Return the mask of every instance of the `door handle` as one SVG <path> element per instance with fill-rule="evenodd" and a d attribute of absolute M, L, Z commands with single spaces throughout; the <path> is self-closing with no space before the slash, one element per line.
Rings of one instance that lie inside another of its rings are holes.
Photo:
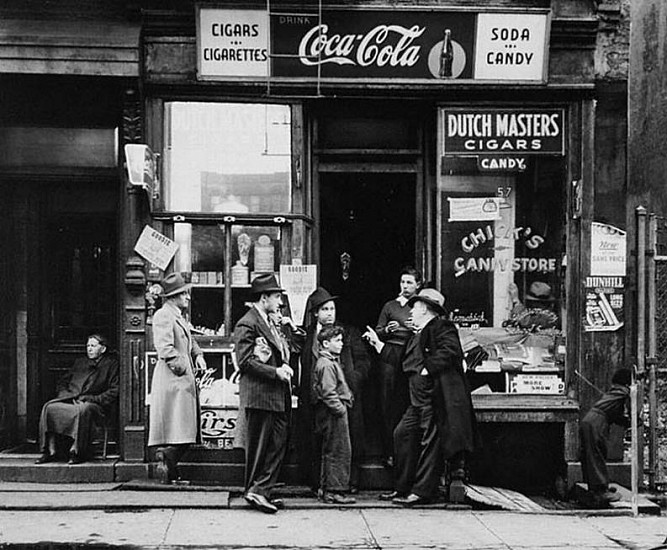
<path fill-rule="evenodd" d="M 352 256 L 347 252 L 343 252 L 340 256 L 341 272 L 341 276 L 343 281 L 347 281 L 350 275 Z"/>

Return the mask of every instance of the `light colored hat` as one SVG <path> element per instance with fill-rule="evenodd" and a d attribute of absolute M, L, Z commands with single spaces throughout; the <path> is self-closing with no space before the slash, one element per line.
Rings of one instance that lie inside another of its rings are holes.
<path fill-rule="evenodd" d="M 446 312 L 444 307 L 445 299 L 441 293 L 434 289 L 431 288 L 421 289 L 419 293 L 408 300 L 408 305 L 412 306 L 415 302 L 420 301 L 425 303 L 435 311 L 440 314 L 445 314 Z"/>

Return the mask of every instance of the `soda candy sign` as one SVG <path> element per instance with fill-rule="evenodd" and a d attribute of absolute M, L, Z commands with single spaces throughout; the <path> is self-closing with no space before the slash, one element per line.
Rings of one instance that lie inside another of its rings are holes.
<path fill-rule="evenodd" d="M 494 80 L 509 80 L 507 79 L 543 81 L 546 66 L 544 52 L 547 47 L 547 18 L 541 15 L 524 14 L 520 19 L 510 14 L 480 14 L 478 18 L 476 52 L 475 62 L 476 78 Z"/>
<path fill-rule="evenodd" d="M 518 153 L 522 156 L 527 155 L 564 155 L 565 149 L 564 111 L 560 109 L 540 109 L 520 110 L 498 109 L 441 109 L 442 154 L 446 156 L 463 155 L 467 156 L 496 154 L 503 155 Z"/>

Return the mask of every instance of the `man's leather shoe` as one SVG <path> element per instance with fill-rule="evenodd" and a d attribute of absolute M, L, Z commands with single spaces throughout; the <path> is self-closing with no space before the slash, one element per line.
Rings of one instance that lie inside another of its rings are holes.
<path fill-rule="evenodd" d="M 269 499 L 269 502 L 278 509 L 280 510 L 285 508 L 285 503 L 283 499 L 281 498 L 272 498 L 274 499 Z"/>
<path fill-rule="evenodd" d="M 73 465 L 80 464 L 86 461 L 78 454 L 72 454 L 69 459 L 68 462 L 69 465 Z"/>
<path fill-rule="evenodd" d="M 397 491 L 393 491 L 389 493 L 383 493 L 378 496 L 379 500 L 384 501 L 391 501 L 397 498 L 400 498 L 406 496 L 404 493 L 401 493 Z"/>
<path fill-rule="evenodd" d="M 245 496 L 245 500 L 254 508 L 264 513 L 273 514 L 277 512 L 277 507 L 272 504 L 262 495 L 248 492 Z"/>
<path fill-rule="evenodd" d="M 412 493 L 407 496 L 394 498 L 392 501 L 393 503 L 401 505 L 401 506 L 410 507 L 418 505 L 430 504 L 433 500 Z"/>
<path fill-rule="evenodd" d="M 44 453 L 35 461 L 35 464 L 43 464 L 55 461 L 56 459 L 55 455 Z"/>

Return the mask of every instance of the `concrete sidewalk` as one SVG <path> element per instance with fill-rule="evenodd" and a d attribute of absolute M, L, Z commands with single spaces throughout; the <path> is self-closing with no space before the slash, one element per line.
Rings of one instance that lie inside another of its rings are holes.
<path fill-rule="evenodd" d="M 330 507 L 302 494 L 286 499 L 286 508 L 275 515 L 265 515 L 249 509 L 244 500 L 219 487 L 194 487 L 169 490 L 149 486 L 129 491 L 120 484 L 82 484 L 60 485 L 17 483 L 0 483 L 0 548 L 78 549 L 86 545 L 102 548 L 164 548 L 169 549 L 220 548 L 389 549 L 428 548 L 504 550 L 511 549 L 647 549 L 660 545 L 667 536 L 667 519 L 653 516 L 631 517 L 626 511 L 612 510 L 589 512 L 565 510 L 534 514 L 473 510 L 470 506 L 435 505 L 418 509 L 405 509 L 378 501 L 376 493 L 362 493 L 356 505 L 350 508 Z"/>
<path fill-rule="evenodd" d="M 113 512 L 100 510 L 0 511 L 0 548 L 80 548 L 87 545 L 103 548 L 225 549 L 262 548 L 330 549 L 335 548 L 370 549 L 406 549 L 445 548 L 449 550 L 568 549 L 610 550 L 615 549 L 649 549 L 661 544 L 667 535 L 667 520 L 655 516 L 621 517 L 543 515 L 537 516 L 505 512 L 436 510 L 384 509 L 291 509 L 287 508 L 275 515 L 265 515 L 248 509 L 218 508 L 180 509 L 168 508 Z"/>

